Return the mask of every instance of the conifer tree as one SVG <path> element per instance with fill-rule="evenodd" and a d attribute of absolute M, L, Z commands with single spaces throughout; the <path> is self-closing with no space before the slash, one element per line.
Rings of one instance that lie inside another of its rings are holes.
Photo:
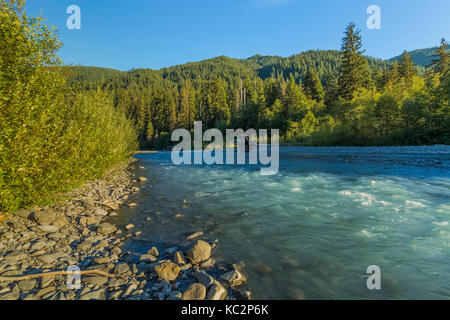
<path fill-rule="evenodd" d="M 404 51 L 399 61 L 398 70 L 399 76 L 403 78 L 407 81 L 411 81 L 411 80 L 417 73 L 415 66 L 413 62 L 410 54 L 406 51 Z"/>
<path fill-rule="evenodd" d="M 305 79 L 304 90 L 306 95 L 310 98 L 318 102 L 319 102 L 323 101 L 324 97 L 324 90 L 319 78 L 315 70 L 311 68 L 309 68 L 306 75 Z"/>
<path fill-rule="evenodd" d="M 362 50 L 362 41 L 360 33 L 360 29 L 357 29 L 355 23 L 350 23 L 346 29 L 344 38 L 342 39 L 341 56 L 341 62 L 339 82 L 339 93 L 341 97 L 347 100 L 351 100 L 358 89 L 368 86 L 370 76 L 368 66 L 367 59 L 363 56 L 364 50 Z"/>
<path fill-rule="evenodd" d="M 434 72 L 439 74 L 441 78 L 445 78 L 448 74 L 450 59 L 450 55 L 447 49 L 448 48 L 448 44 L 444 38 L 441 40 L 441 44 L 440 46 L 436 51 L 435 56 L 434 54 L 435 59 L 433 59 L 431 64 L 430 66 L 434 71 Z"/>

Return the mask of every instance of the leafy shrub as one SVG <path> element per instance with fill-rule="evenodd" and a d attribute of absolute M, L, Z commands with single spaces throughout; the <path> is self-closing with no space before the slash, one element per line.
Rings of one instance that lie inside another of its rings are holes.
<path fill-rule="evenodd" d="M 123 111 L 115 108 L 110 94 L 101 90 L 86 92 L 70 88 L 65 82 L 65 78 L 58 68 L 50 67 L 60 64 L 55 52 L 59 49 L 60 44 L 55 35 L 55 30 L 45 25 L 42 17 L 29 17 L 23 12 L 24 0 L 0 0 L 0 191 L 0 212 L 12 212 L 18 208 L 48 204 L 60 194 L 80 185 L 88 179 L 97 178 L 113 166 L 122 162 L 130 156 L 137 147 L 135 130 Z"/>

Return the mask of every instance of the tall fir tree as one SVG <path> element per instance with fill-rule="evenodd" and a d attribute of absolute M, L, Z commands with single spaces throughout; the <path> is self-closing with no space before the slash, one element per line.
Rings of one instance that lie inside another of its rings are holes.
<path fill-rule="evenodd" d="M 417 73 L 415 66 L 413 62 L 410 54 L 406 51 L 404 51 L 399 61 L 398 68 L 398 72 L 400 77 L 403 78 L 407 81 L 411 81 L 412 79 Z"/>
<path fill-rule="evenodd" d="M 435 73 L 438 73 L 441 78 L 444 78 L 448 76 L 450 60 L 450 55 L 447 48 L 449 46 L 445 39 L 441 39 L 441 44 L 439 48 L 437 49 L 431 64 L 429 67 L 433 69 Z"/>
<path fill-rule="evenodd" d="M 322 102 L 324 98 L 324 90 L 321 82 L 316 72 L 313 68 L 309 68 L 308 70 L 305 78 L 304 89 L 305 94 L 310 98 L 318 102 Z"/>
<path fill-rule="evenodd" d="M 370 81 L 370 74 L 367 60 L 364 56 L 364 50 L 362 50 L 362 39 L 360 33 L 361 32 L 354 23 L 350 23 L 346 29 L 344 38 L 342 39 L 341 56 L 341 61 L 339 83 L 339 95 L 346 100 L 351 100 L 358 89 L 369 86 Z"/>

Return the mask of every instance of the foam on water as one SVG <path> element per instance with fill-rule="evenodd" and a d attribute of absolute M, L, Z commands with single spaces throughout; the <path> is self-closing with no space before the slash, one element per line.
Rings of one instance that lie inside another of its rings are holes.
<path fill-rule="evenodd" d="M 310 299 L 450 298 L 450 229 L 448 225 L 450 214 L 450 147 L 341 148 L 280 148 L 280 173 L 274 176 L 261 176 L 257 166 L 173 166 L 170 161 L 170 153 L 139 155 L 147 169 L 137 173 L 146 176 L 152 181 L 152 187 L 145 186 L 133 201 L 139 204 L 138 208 L 125 209 L 123 219 L 143 229 L 144 233 L 138 242 L 131 241 L 127 244 L 131 249 L 144 251 L 155 242 L 163 248 L 183 240 L 188 233 L 203 230 L 207 240 L 219 239 L 219 245 L 214 254 L 218 262 L 244 263 L 250 286 L 256 299 L 294 299 L 303 296 Z M 376 292 L 367 289 L 365 273 L 368 265 L 379 265 L 382 272 L 382 291 Z M 174 213 L 183 213 L 182 219 L 173 219 Z M 153 218 L 151 224 L 141 224 L 149 216 Z"/>

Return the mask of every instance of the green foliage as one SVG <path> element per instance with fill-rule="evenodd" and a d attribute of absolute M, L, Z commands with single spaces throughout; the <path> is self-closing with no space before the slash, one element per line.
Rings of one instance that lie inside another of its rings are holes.
<path fill-rule="evenodd" d="M 99 177 L 113 166 L 125 160 L 135 149 L 136 133 L 134 128 L 125 116 L 125 112 L 114 107 L 112 94 L 101 90 L 78 91 L 67 86 L 63 73 L 57 68 L 48 68 L 56 65 L 59 61 L 55 53 L 60 46 L 53 28 L 47 27 L 41 17 L 29 17 L 23 12 L 24 1 L 0 0 L 1 7 L 0 14 L 0 212 L 12 212 L 21 207 L 48 204 L 60 194 L 78 186 L 88 179 Z"/>
<path fill-rule="evenodd" d="M 195 120 L 202 120 L 205 128 L 216 127 L 223 131 L 227 128 L 275 128 L 280 130 L 283 141 L 315 145 L 363 145 L 445 143 L 449 142 L 448 76 L 443 75 L 443 66 L 448 64 L 444 49 L 427 50 L 427 54 L 435 54 L 436 66 L 426 70 L 415 65 L 417 54 L 404 52 L 402 56 L 390 61 L 384 61 L 363 55 L 362 41 L 359 30 L 351 23 L 346 30 L 341 51 L 331 50 L 312 50 L 288 57 L 256 55 L 247 59 L 233 59 L 224 56 L 193 63 L 156 70 L 141 69 L 109 74 L 105 88 L 111 88 L 115 106 L 126 111 L 138 129 L 140 147 L 165 148 L 171 144 L 170 133 L 173 129 L 182 127 L 191 130 Z M 80 81 L 98 83 L 100 76 L 111 71 L 93 69 L 91 75 L 86 71 Z"/>

